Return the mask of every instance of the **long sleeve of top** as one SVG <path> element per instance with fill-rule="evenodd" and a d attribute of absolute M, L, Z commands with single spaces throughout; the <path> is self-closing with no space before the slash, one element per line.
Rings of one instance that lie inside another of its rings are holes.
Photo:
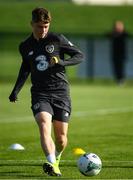
<path fill-rule="evenodd" d="M 30 72 L 29 70 L 29 66 L 23 61 L 20 68 L 17 80 L 13 89 L 13 90 L 11 94 L 14 94 L 16 97 L 17 95 L 23 86 L 26 80 L 27 79 Z"/>
<path fill-rule="evenodd" d="M 60 44 L 61 52 L 62 54 L 66 54 L 70 56 L 70 57 L 63 60 L 61 58 L 60 64 L 64 66 L 69 66 L 78 64 L 82 62 L 84 57 L 83 58 L 83 53 L 69 41 L 62 35 L 60 37 Z"/>

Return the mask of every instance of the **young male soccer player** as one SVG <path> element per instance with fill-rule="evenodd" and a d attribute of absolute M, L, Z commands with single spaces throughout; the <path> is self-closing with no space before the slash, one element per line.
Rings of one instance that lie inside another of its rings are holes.
<path fill-rule="evenodd" d="M 21 66 L 16 83 L 13 89 L 9 98 L 11 102 L 16 102 L 18 94 L 25 82 L 29 74 L 31 74 L 31 79 L 32 85 L 31 90 L 32 106 L 32 110 L 37 123 L 39 128 L 41 145 L 44 152 L 47 160 L 43 166 L 44 172 L 52 176 L 62 176 L 59 168 L 59 164 L 62 153 L 65 148 L 67 144 L 68 121 L 70 117 L 71 111 L 71 102 L 69 92 L 69 85 L 65 75 L 65 66 L 74 65 L 80 63 L 83 59 L 83 55 L 79 49 L 77 48 L 62 35 L 58 35 L 54 33 L 49 32 L 49 28 L 51 20 L 50 12 L 43 8 L 35 8 L 32 12 L 32 19 L 31 23 L 32 29 L 32 33 L 25 41 L 20 44 L 19 48 L 22 58 L 22 62 Z M 55 139 L 55 143 L 51 136 L 51 130 L 53 124 Z M 69 58 L 65 59 L 64 56 L 65 54 L 69 55 Z"/>

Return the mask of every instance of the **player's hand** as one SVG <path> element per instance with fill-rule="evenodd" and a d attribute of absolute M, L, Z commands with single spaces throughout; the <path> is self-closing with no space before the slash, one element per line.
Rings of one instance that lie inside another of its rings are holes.
<path fill-rule="evenodd" d="M 10 102 L 16 102 L 17 100 L 17 96 L 13 93 L 11 93 L 11 95 L 9 97 Z"/>
<path fill-rule="evenodd" d="M 57 56 L 53 56 L 50 60 L 50 66 L 52 67 L 57 64 L 62 65 L 60 66 L 64 66 L 64 64 L 63 60 L 62 60 Z"/>
<path fill-rule="evenodd" d="M 59 58 L 55 56 L 53 56 L 50 61 L 50 65 L 52 65 L 52 66 L 59 63 Z"/>

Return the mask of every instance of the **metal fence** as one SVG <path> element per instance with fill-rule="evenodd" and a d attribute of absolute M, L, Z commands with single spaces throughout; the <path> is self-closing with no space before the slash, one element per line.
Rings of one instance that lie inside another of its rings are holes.
<path fill-rule="evenodd" d="M 78 66 L 78 70 L 77 73 L 78 77 L 83 78 L 89 77 L 90 78 L 107 78 L 111 79 L 113 78 L 113 74 L 111 58 L 111 51 L 110 40 L 107 38 L 93 38 L 81 37 L 71 38 L 73 37 L 70 38 L 77 46 L 81 47 L 80 48 L 84 53 L 85 57 L 85 61 Z M 125 74 L 127 79 L 133 79 L 133 39 L 131 38 L 127 40 L 127 57 L 125 67 Z"/>

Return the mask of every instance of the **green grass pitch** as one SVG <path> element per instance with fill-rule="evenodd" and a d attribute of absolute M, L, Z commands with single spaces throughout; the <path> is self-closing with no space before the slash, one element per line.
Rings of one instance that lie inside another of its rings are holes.
<path fill-rule="evenodd" d="M 69 140 L 68 146 L 63 155 L 60 167 L 63 175 L 61 179 L 133 179 L 133 112 L 133 91 L 131 86 L 123 86 L 123 87 L 112 85 L 77 85 L 72 84 L 71 89 L 72 103 L 73 107 L 68 136 Z M 0 179 L 56 179 L 53 177 L 49 177 L 42 172 L 42 165 L 45 159 L 40 146 L 38 129 L 31 112 L 30 107 L 30 86 L 27 82 L 19 95 L 19 99 L 17 103 L 9 103 L 8 98 L 10 92 L 14 84 L 1 84 L 0 93 Z M 102 160 L 103 166 L 99 175 L 89 178 L 80 174 L 77 168 L 76 163 L 78 157 L 73 154 L 73 148 L 78 147 L 83 149 L 87 152 L 97 153 Z M 12 151 L 7 148 L 14 143 L 20 143 L 25 147 L 25 151 Z"/>

